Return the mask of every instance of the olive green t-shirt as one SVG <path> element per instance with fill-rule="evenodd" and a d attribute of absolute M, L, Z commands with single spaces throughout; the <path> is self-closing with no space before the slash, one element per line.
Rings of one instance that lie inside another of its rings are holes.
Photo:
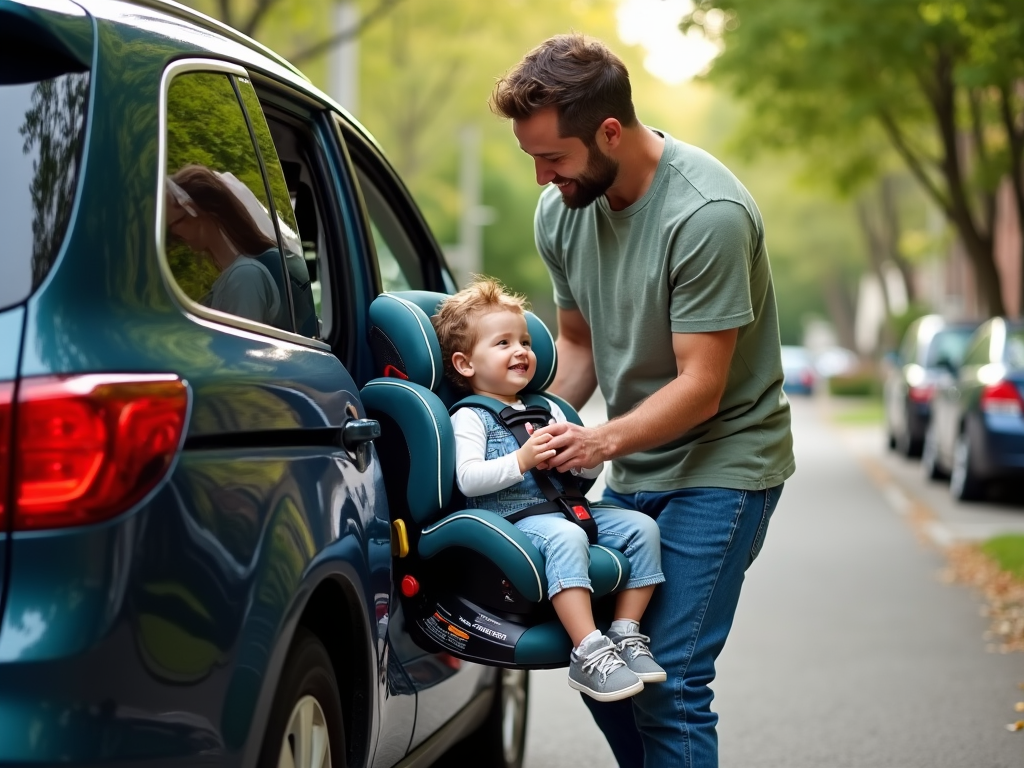
<path fill-rule="evenodd" d="M 611 210 L 604 195 L 586 209 L 568 210 L 553 184 L 543 191 L 535 214 L 535 241 L 552 277 L 556 306 L 581 311 L 591 330 L 598 383 L 606 401 L 609 419 L 624 414 L 677 376 L 671 336 L 675 333 L 700 333 L 739 328 L 736 348 L 718 414 L 667 445 L 614 460 L 606 482 L 616 492 L 661 491 L 704 486 L 756 491 L 780 484 L 794 472 L 789 403 L 784 395 L 777 312 L 761 216 L 751 196 L 731 172 L 706 152 L 665 135 L 664 150 L 648 192 L 640 200 L 620 211 Z"/>

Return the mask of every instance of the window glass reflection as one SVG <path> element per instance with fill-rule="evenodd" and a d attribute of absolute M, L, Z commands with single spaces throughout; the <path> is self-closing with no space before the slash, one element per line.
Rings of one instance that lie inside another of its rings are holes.
<path fill-rule="evenodd" d="M 224 74 L 188 73 L 173 79 L 168 94 L 167 119 L 166 243 L 169 266 L 178 285 L 190 298 L 210 308 L 285 330 L 293 330 L 287 295 L 281 280 L 281 255 L 263 178 L 247 124 L 230 79 Z"/>
<path fill-rule="evenodd" d="M 23 301 L 47 276 L 62 246 L 70 218 L 80 169 L 89 81 L 89 73 L 71 73 L 44 79 L 33 76 L 34 62 L 22 61 L 14 72 L 12 65 L 0 62 L 0 142 L 0 224 L 4 233 L 4 257 L 0 262 L 0 309 Z M 52 66 L 46 66 L 47 74 L 52 74 Z"/>

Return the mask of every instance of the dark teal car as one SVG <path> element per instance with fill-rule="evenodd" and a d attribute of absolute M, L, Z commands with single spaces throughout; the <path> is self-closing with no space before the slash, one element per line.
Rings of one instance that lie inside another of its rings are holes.
<path fill-rule="evenodd" d="M 454 287 L 437 246 L 405 189 L 367 133 L 281 58 L 230 29 L 174 3 L 103 0 L 0 1 L 0 503 L 0 765 L 321 766 L 418 766 L 433 763 L 459 740 L 483 766 L 521 764 L 527 674 L 468 662 L 409 637 L 395 588 L 392 529 L 377 440 L 380 425 L 365 410 L 359 389 L 378 373 L 368 342 L 370 303 L 385 290 L 450 292 Z"/>

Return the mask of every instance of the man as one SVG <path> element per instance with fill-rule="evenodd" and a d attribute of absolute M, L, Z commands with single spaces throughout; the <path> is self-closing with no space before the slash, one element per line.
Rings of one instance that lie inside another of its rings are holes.
<path fill-rule="evenodd" d="M 660 527 L 666 583 L 659 587 L 644 621 L 654 655 L 669 673 L 667 683 L 648 686 L 631 700 L 639 737 L 627 702 L 588 704 L 623 768 L 717 767 L 716 721 L 711 705 L 715 663 L 730 630 L 745 571 L 758 553 L 785 479 L 794 472 L 789 406 L 784 395 L 776 308 L 762 222 L 754 201 L 737 179 L 711 155 L 637 122 L 626 67 L 602 43 L 575 34 L 552 37 L 531 52 L 495 86 L 491 109 L 511 121 L 521 148 L 534 158 L 538 184 L 545 185 L 535 216 L 535 240 L 553 281 L 557 310 L 559 367 L 551 389 L 579 409 L 599 385 L 608 405 L 609 423 L 590 429 L 564 423 L 546 427 L 558 452 L 549 464 L 564 472 L 612 460 L 605 499 L 652 515 Z"/>

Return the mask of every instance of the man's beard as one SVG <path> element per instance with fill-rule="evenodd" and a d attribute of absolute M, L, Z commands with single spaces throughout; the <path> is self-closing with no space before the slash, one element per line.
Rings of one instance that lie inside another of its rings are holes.
<path fill-rule="evenodd" d="M 557 178 L 556 181 L 571 181 L 576 189 L 570 194 L 562 193 L 562 200 L 565 206 L 570 209 L 581 209 L 587 207 L 604 194 L 614 182 L 618 173 L 619 163 L 598 150 L 596 146 L 591 146 L 588 150 L 588 161 L 586 169 L 578 178 L 568 179 Z"/>

